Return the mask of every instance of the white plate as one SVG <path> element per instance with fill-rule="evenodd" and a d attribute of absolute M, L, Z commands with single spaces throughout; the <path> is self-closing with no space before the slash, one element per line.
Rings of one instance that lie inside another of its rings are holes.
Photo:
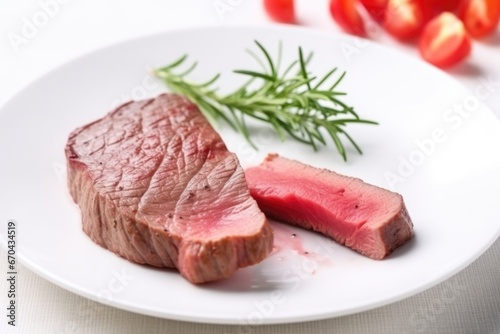
<path fill-rule="evenodd" d="M 284 323 L 333 317 L 363 311 L 403 299 L 441 282 L 469 264 L 488 248 L 500 233 L 500 216 L 497 193 L 500 188 L 499 123 L 492 113 L 469 92 L 445 74 L 416 60 L 376 45 L 347 37 L 294 28 L 217 27 L 165 33 L 121 43 L 84 56 L 56 69 L 30 85 L 2 108 L 0 115 L 0 149 L 2 153 L 0 197 L 0 221 L 4 227 L 10 218 L 18 224 L 18 258 L 33 271 L 58 285 L 83 296 L 126 310 L 167 318 L 200 322 L 237 324 Z M 63 150 L 69 133 L 74 128 L 100 117 L 127 96 L 138 98 L 158 93 L 164 88 L 147 77 L 147 70 L 165 64 L 185 53 L 201 63 L 194 78 L 206 79 L 217 71 L 223 72 L 222 86 L 231 88 L 236 80 L 231 70 L 255 65 L 243 49 L 252 47 L 255 38 L 275 52 L 279 40 L 283 40 L 286 60 L 295 57 L 298 44 L 316 53 L 310 69 L 322 74 L 335 65 L 349 72 L 341 87 L 360 115 L 380 122 L 380 126 L 354 125 L 348 128 L 365 152 L 361 157 L 351 150 L 348 163 L 343 163 L 331 146 L 315 153 L 304 145 L 278 142 L 265 130 L 254 130 L 261 151 L 255 152 L 237 135 L 224 126 L 219 130 L 231 149 L 237 153 L 243 165 L 257 164 L 265 153 L 272 151 L 318 166 L 329 168 L 402 193 L 414 222 L 416 237 L 387 260 L 374 261 L 328 241 L 318 234 L 277 225 L 280 240 L 296 233 L 299 241 L 289 249 L 285 247 L 260 264 L 240 271 L 232 279 L 199 286 L 191 285 L 172 270 L 160 270 L 130 263 L 97 246 L 81 231 L 79 210 L 70 198 L 65 183 Z M 299 243 L 312 254 L 298 255 Z M 2 243 L 5 248 L 6 232 L 2 227 Z M 398 176 L 396 183 L 389 181 L 388 175 Z"/>

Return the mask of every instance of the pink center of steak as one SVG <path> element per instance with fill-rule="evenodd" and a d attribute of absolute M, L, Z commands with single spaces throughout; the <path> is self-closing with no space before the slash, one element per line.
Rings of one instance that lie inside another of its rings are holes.
<path fill-rule="evenodd" d="M 97 243 L 132 261 L 157 266 L 177 267 L 192 282 L 202 282 L 229 276 L 238 268 L 261 261 L 270 251 L 272 243 L 272 234 L 265 217 L 249 194 L 243 172 L 235 155 L 229 152 L 220 138 L 194 104 L 177 95 L 165 94 L 153 99 L 125 104 L 102 119 L 76 130 L 71 134 L 66 150 L 70 172 L 68 176 L 72 195 L 82 210 L 84 230 Z"/>
<path fill-rule="evenodd" d="M 277 219 L 320 232 L 332 238 L 338 242 L 372 258 L 381 259 L 412 237 L 412 224 L 400 195 L 366 183 L 359 179 L 345 176 L 326 170 L 320 169 L 274 155 L 269 155 L 261 165 L 247 170 L 246 176 L 252 196 L 256 199 L 261 209 L 267 214 Z"/>

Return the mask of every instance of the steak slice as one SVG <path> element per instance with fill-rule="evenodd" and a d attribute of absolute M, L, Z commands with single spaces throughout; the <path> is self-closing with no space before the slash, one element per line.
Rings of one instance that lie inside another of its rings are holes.
<path fill-rule="evenodd" d="M 413 234 L 413 225 L 401 196 L 390 191 L 368 184 L 357 178 L 345 176 L 324 169 L 320 169 L 281 157 L 275 154 L 270 154 L 261 165 L 246 170 L 246 176 L 250 191 L 262 210 L 269 216 L 288 223 L 319 232 L 352 249 L 374 259 L 382 259 L 411 238 Z"/>
<path fill-rule="evenodd" d="M 77 129 L 71 133 L 65 150 L 68 168 L 68 182 L 71 195 L 81 209 L 83 229 L 94 242 L 133 262 L 159 267 L 176 267 L 183 276 L 193 283 L 201 283 L 231 276 L 239 268 L 258 263 L 271 252 L 273 240 L 272 229 L 249 192 L 242 169 L 236 156 L 228 151 L 222 140 L 193 103 L 176 94 L 164 94 L 152 99 L 126 103 L 99 120 Z"/>

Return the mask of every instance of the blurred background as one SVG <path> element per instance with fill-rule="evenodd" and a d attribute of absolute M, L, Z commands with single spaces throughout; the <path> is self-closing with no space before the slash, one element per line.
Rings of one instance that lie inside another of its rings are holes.
<path fill-rule="evenodd" d="M 32 80 L 59 65 L 80 55 L 112 43 L 167 30 L 206 25 L 264 25 L 275 24 L 266 13 L 261 0 L 182 0 L 107 1 L 49 0 L 27 0 L 21 1 L 3 2 L 0 6 L 0 84 L 0 105 Z M 500 44 L 500 31 L 497 27 L 497 31 L 474 43 L 471 57 L 465 62 L 446 71 L 473 90 L 478 83 L 479 77 L 489 73 L 500 73 L 500 65 L 497 51 Z M 295 0 L 296 24 L 308 27 L 330 31 L 334 34 L 343 32 L 332 17 L 329 7 L 329 0 Z M 366 26 L 371 39 L 419 58 L 415 41 L 398 41 L 377 25 L 373 23 Z M 485 103 L 491 106 L 500 105 L 500 94 L 496 94 Z"/>

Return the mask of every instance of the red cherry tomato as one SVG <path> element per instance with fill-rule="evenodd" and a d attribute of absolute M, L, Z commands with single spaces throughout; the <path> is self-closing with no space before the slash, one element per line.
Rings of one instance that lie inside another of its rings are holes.
<path fill-rule="evenodd" d="M 426 26 L 422 34 L 419 45 L 419 50 L 423 58 L 430 63 L 436 66 L 443 68 L 452 66 L 464 60 L 471 53 L 471 40 L 462 22 L 453 14 L 448 12 L 444 12 L 429 22 Z"/>
<path fill-rule="evenodd" d="M 468 32 L 475 38 L 482 38 L 494 32 L 498 25 L 500 18 L 500 0 L 465 0 L 459 11 L 459 16 L 463 22 Z"/>
<path fill-rule="evenodd" d="M 401 40 L 405 40 L 413 38 L 419 35 L 425 24 L 429 19 L 430 15 L 427 8 L 422 0 L 388 0 L 387 10 L 384 25 L 385 29 L 393 36 Z"/>
<path fill-rule="evenodd" d="M 332 16 L 341 28 L 348 33 L 353 34 L 360 36 L 366 36 L 366 32 L 363 20 L 356 7 L 356 0 L 330 0 L 330 12 Z"/>
<path fill-rule="evenodd" d="M 425 0 L 425 5 L 427 6 L 434 16 L 436 16 L 446 11 L 451 12 L 456 12 L 459 8 L 463 0 Z"/>
<path fill-rule="evenodd" d="M 264 0 L 264 7 L 268 15 L 275 21 L 283 23 L 295 23 L 296 21 L 294 4 L 294 0 Z"/>
<path fill-rule="evenodd" d="M 360 0 L 361 3 L 365 8 L 370 15 L 371 16 L 378 22 L 383 22 L 385 18 L 385 12 L 386 14 L 388 0 Z"/>

